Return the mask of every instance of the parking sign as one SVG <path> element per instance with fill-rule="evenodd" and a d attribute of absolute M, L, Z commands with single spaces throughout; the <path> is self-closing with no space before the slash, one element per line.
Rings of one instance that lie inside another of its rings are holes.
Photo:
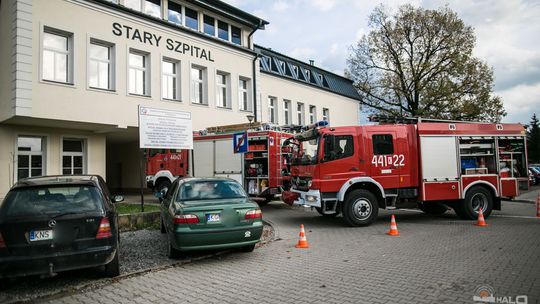
<path fill-rule="evenodd" d="M 233 149 L 234 153 L 246 153 L 248 150 L 248 142 L 247 138 L 248 136 L 247 132 L 242 132 L 240 133 L 235 133 L 233 137 Z"/>

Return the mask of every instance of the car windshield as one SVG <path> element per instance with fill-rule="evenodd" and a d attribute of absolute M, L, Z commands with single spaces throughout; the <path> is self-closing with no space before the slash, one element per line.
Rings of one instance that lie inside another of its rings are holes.
<path fill-rule="evenodd" d="M 201 180 L 199 181 L 188 181 L 183 184 L 177 196 L 177 201 L 190 201 L 197 200 L 220 199 L 245 198 L 246 194 L 242 187 L 238 182 L 230 180 Z"/>
<path fill-rule="evenodd" d="M 27 187 L 13 189 L 7 195 L 2 205 L 2 212 L 5 217 L 15 217 L 45 215 L 52 217 L 68 213 L 80 213 L 98 211 L 102 211 L 101 200 L 99 193 L 95 187 L 88 185 L 80 185 L 58 186 L 49 186 Z"/>

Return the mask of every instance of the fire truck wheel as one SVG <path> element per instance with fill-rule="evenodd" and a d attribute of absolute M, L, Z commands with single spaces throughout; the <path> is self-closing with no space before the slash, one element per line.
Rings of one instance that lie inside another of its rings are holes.
<path fill-rule="evenodd" d="M 458 213 L 462 218 L 470 220 L 474 220 L 478 218 L 478 214 L 481 207 L 484 217 L 487 218 L 491 214 L 493 206 L 493 198 L 490 192 L 486 189 L 482 187 L 477 186 L 467 191 L 463 204 L 458 208 L 462 209 Z"/>
<path fill-rule="evenodd" d="M 158 192 L 163 192 L 161 191 L 165 190 L 164 192 L 166 193 L 170 187 L 171 186 L 171 182 L 168 180 L 163 180 L 158 184 L 157 189 Z"/>
<path fill-rule="evenodd" d="M 419 204 L 419 209 L 423 211 L 424 213 L 432 215 L 441 215 L 445 213 L 448 209 L 445 204 L 437 203 L 425 203 L 420 205 Z"/>
<path fill-rule="evenodd" d="M 350 192 L 345 199 L 342 210 L 344 219 L 347 224 L 351 226 L 366 226 L 371 224 L 378 216 L 378 204 L 377 199 L 374 194 L 367 190 L 362 189 L 358 189 Z"/>

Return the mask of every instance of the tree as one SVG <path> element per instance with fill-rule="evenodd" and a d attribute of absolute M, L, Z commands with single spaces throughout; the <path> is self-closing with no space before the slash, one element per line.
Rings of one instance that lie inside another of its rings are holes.
<path fill-rule="evenodd" d="M 388 15 L 384 6 L 377 7 L 369 17 L 370 33 L 361 38 L 351 50 L 347 63 L 348 67 L 346 74 L 352 78 L 362 98 L 361 103 L 366 106 L 373 112 L 398 116 L 416 116 L 445 119 L 466 120 L 498 121 L 506 115 L 501 98 L 492 94 L 494 77 L 492 69 L 484 62 L 472 55 L 475 39 L 472 27 L 466 26 L 456 13 L 446 7 L 433 10 L 417 8 L 407 4 L 400 6 L 394 17 Z"/>
<path fill-rule="evenodd" d="M 531 121 L 527 129 L 527 150 L 528 158 L 530 163 L 540 163 L 540 123 L 535 112 L 531 119 Z"/>

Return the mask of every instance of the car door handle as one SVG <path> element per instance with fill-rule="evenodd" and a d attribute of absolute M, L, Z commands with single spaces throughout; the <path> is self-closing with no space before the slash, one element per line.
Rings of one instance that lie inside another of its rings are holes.
<path fill-rule="evenodd" d="M 354 167 L 349 170 L 350 171 L 358 171 L 359 169 L 355 167 Z"/>

